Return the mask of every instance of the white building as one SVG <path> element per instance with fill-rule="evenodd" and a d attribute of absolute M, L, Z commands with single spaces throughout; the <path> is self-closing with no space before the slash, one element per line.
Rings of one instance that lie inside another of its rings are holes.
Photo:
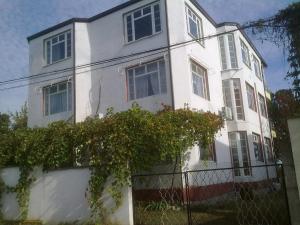
<path fill-rule="evenodd" d="M 217 24 L 201 7 L 195 0 L 133 0 L 90 18 L 74 18 L 28 37 L 30 52 L 30 71 L 32 78 L 29 90 L 29 123 L 30 127 L 41 126 L 57 120 L 72 120 L 76 122 L 82 121 L 87 117 L 105 113 L 108 107 L 113 107 L 115 111 L 128 110 L 134 101 L 144 108 L 153 111 L 160 109 L 163 104 L 170 105 L 177 109 L 187 105 L 193 109 L 217 113 L 226 112 L 227 118 L 224 129 L 220 131 L 207 156 L 198 146 L 190 151 L 184 169 L 196 169 L 206 167 L 221 167 L 258 165 L 268 163 L 272 157 L 271 148 L 271 138 L 265 101 L 264 77 L 263 70 L 266 64 L 261 56 L 247 36 L 236 23 L 227 23 Z M 237 169 L 234 174 L 238 177 L 253 177 L 255 172 L 250 169 Z"/>

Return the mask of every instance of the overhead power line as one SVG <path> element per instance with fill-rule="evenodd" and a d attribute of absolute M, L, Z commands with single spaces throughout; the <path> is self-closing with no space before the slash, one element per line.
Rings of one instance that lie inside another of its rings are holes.
<path fill-rule="evenodd" d="M 143 55 L 154 52 L 158 52 L 156 54 L 162 53 L 164 51 L 168 51 L 170 47 L 171 50 L 184 45 L 190 44 L 195 42 L 209 39 L 237 31 L 246 29 L 251 28 L 256 26 L 255 21 L 248 24 L 228 31 L 227 31 L 206 36 L 199 38 L 173 44 L 170 45 L 144 51 L 142 51 L 122 56 L 102 60 L 67 68 L 36 74 L 28 76 L 25 76 L 4 81 L 0 81 L 0 86 L 7 85 L 17 82 L 23 82 L 21 81 L 36 79 L 47 76 L 48 77 L 55 76 L 55 75 L 71 71 L 73 72 L 71 75 L 66 75 L 60 77 L 70 76 L 74 74 L 74 70 L 79 69 L 84 69 L 84 68 L 96 66 L 113 62 L 141 55 Z M 35 82 L 32 82 L 28 84 L 19 85 L 0 89 L 2 91 L 22 87 L 29 85 L 35 84 Z M 51 79 L 44 80 L 37 83 L 54 80 L 60 78 L 56 76 L 55 78 Z M 150 56 L 148 55 L 140 57 L 141 59 Z M 129 61 L 137 60 L 140 58 L 135 58 Z M 126 63 L 122 61 L 118 64 Z M 109 66 L 113 66 L 116 64 L 111 65 Z M 96 69 L 100 69 L 103 67 L 98 68 Z M 84 72 L 89 72 L 88 70 Z"/>

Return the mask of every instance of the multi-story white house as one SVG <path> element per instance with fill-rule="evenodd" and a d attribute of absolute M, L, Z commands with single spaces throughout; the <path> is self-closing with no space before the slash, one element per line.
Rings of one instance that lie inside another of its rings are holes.
<path fill-rule="evenodd" d="M 30 72 L 32 76 L 28 101 L 30 127 L 43 126 L 50 122 L 59 120 L 82 121 L 87 117 L 105 114 L 108 107 L 113 107 L 115 111 L 127 110 L 135 101 L 144 108 L 153 111 L 159 110 L 163 104 L 172 106 L 176 109 L 188 106 L 194 110 L 210 111 L 218 114 L 222 111 L 226 118 L 225 127 L 220 131 L 207 154 L 197 146 L 190 150 L 184 169 L 193 169 L 205 166 L 216 167 L 262 165 L 272 159 L 271 138 L 266 107 L 263 69 L 266 63 L 245 33 L 236 23 L 227 23 L 217 24 L 195 0 L 132 0 L 95 16 L 90 18 L 74 18 L 28 37 L 30 53 Z M 255 173 L 248 168 L 235 170 L 236 177 L 251 177 Z"/>

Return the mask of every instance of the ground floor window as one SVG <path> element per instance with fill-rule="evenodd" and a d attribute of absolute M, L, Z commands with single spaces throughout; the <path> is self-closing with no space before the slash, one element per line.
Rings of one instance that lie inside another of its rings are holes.
<path fill-rule="evenodd" d="M 232 158 L 235 176 L 250 176 L 251 174 L 249 151 L 248 147 L 247 132 L 245 131 L 238 131 L 236 132 L 231 132 L 227 135 L 229 135 L 229 142 Z"/>
<path fill-rule="evenodd" d="M 66 81 L 58 83 L 43 88 L 44 102 L 44 115 L 47 115 L 46 116 L 55 114 L 63 112 L 71 111 L 72 109 L 72 83 L 67 81 Z"/>
<path fill-rule="evenodd" d="M 205 148 L 200 146 L 199 145 L 200 156 L 200 160 L 203 161 L 212 161 L 216 162 L 217 161 L 216 154 L 215 142 L 214 142 L 210 144 Z"/>
<path fill-rule="evenodd" d="M 253 145 L 255 157 L 257 161 L 264 162 L 263 150 L 262 148 L 261 139 L 260 135 L 259 135 L 255 133 L 252 134 L 253 140 Z"/>

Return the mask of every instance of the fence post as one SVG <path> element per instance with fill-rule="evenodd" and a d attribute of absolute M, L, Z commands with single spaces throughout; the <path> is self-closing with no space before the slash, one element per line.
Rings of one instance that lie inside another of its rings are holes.
<path fill-rule="evenodd" d="M 187 212 L 188 224 L 191 225 L 192 225 L 191 213 L 190 204 L 190 200 L 189 185 L 188 172 L 184 172 L 185 182 L 186 201 L 187 207 Z"/>
<path fill-rule="evenodd" d="M 285 199 L 286 205 L 288 211 L 289 225 L 292 225 L 291 220 L 291 216 L 290 212 L 289 201 L 287 192 L 287 188 L 285 178 L 285 173 L 284 169 L 283 164 L 275 164 L 280 167 L 282 171 L 282 184 L 284 188 Z"/>

